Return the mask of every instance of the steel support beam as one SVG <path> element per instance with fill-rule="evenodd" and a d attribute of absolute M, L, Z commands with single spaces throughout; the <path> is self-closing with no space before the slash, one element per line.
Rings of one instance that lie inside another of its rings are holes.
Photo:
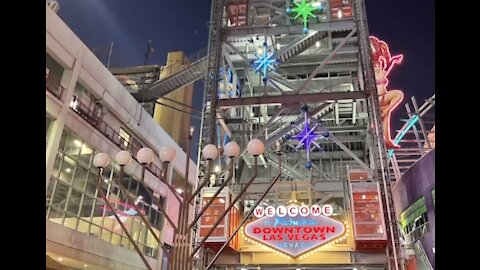
<path fill-rule="evenodd" d="M 251 61 L 246 57 L 234 46 L 229 42 L 224 42 L 224 46 L 225 45 L 241 57 L 245 63 L 249 63 Z M 231 55 L 227 54 L 226 57 L 228 57 Z M 232 61 L 232 65 L 233 67 L 233 63 Z"/>
<path fill-rule="evenodd" d="M 339 147 L 351 157 L 359 164 L 364 168 L 368 170 L 370 170 L 369 166 L 362 161 L 362 160 L 358 158 L 358 156 L 354 153 L 346 146 L 332 135 L 330 135 L 330 139 L 336 143 Z"/>
<path fill-rule="evenodd" d="M 284 128 L 272 137 L 271 136 L 265 144 L 266 149 L 267 148 L 272 144 L 282 137 L 287 133 L 292 130 L 293 126 L 292 125 L 288 125 L 288 126 Z M 322 104 L 318 107 L 307 113 L 308 117 L 310 117 L 314 115 L 322 110 L 329 105 L 327 104 L 329 103 L 325 103 L 323 104 Z M 295 121 L 295 125 L 298 125 L 304 121 L 304 117 L 302 116 Z"/>
<path fill-rule="evenodd" d="M 314 77 L 324 68 L 327 64 L 336 54 L 347 42 L 356 32 L 356 28 L 353 28 L 349 34 L 343 39 L 341 43 L 336 46 L 336 47 L 323 61 L 310 75 L 306 81 L 294 92 L 296 93 L 302 93 L 309 84 Z"/>
<path fill-rule="evenodd" d="M 280 26 L 280 25 L 275 27 L 267 26 L 252 26 L 229 28 L 225 29 L 222 36 L 223 36 L 222 40 L 224 41 L 228 40 L 228 37 L 236 36 L 261 35 L 268 35 L 266 36 L 285 34 L 298 34 L 303 32 L 303 25 L 286 25 Z M 350 30 L 356 27 L 355 22 L 351 20 L 344 20 L 340 21 L 325 22 L 318 24 L 313 24 L 309 26 L 309 30 L 320 31 L 345 31 Z"/>
<path fill-rule="evenodd" d="M 253 4 L 254 6 L 259 5 L 257 6 L 262 6 L 268 8 L 272 10 L 278 11 L 279 12 L 283 14 L 281 15 L 285 15 L 286 14 L 285 9 L 282 9 L 278 7 L 276 7 L 270 4 L 268 4 L 264 2 L 260 2 L 257 4 L 258 3 Z"/>
<path fill-rule="evenodd" d="M 365 92 L 356 91 L 351 92 L 340 92 L 324 93 L 302 94 L 289 94 L 274 96 L 251 97 L 232 99 L 222 99 L 218 100 L 217 105 L 219 108 L 226 107 L 257 106 L 267 104 L 275 105 L 286 104 L 311 103 L 322 102 L 332 102 L 337 100 L 352 99 L 365 99 L 366 97 Z"/>

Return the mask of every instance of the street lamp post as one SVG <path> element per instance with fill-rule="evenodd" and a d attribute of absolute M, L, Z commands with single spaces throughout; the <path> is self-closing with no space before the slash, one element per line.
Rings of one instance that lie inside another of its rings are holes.
<path fill-rule="evenodd" d="M 191 231 L 188 227 L 188 220 L 190 203 L 199 190 L 203 187 L 204 183 L 199 186 L 195 192 L 192 192 L 192 196 L 188 198 L 187 190 L 188 186 L 189 167 L 190 155 L 190 145 L 193 137 L 194 127 L 191 127 L 188 137 L 187 148 L 186 168 L 184 185 L 183 200 L 179 207 L 178 229 L 174 235 L 174 246 L 172 260 L 172 264 L 170 269 L 175 270 L 186 269 L 187 265 L 191 265 L 188 255 L 190 244 Z M 207 173 L 210 174 L 211 168 L 211 160 L 217 157 L 218 151 L 214 145 L 211 145 L 207 150 L 207 152 L 203 152 L 204 156 L 206 155 L 209 163 Z"/>
<path fill-rule="evenodd" d="M 168 168 L 168 164 L 175 158 L 175 150 L 170 147 L 163 147 L 160 151 L 160 158 L 163 163 L 163 175 L 161 179 L 179 202 L 179 216 L 177 226 L 162 208 L 158 206 L 158 209 L 165 217 L 170 224 L 174 229 L 174 242 L 172 264 L 170 269 L 175 270 L 191 270 L 193 267 L 193 258 L 196 253 L 218 225 L 253 182 L 257 175 L 258 170 L 257 163 L 258 156 L 262 155 L 265 149 L 263 142 L 257 139 L 250 141 L 247 147 L 248 153 L 254 157 L 254 172 L 252 177 L 240 192 L 227 207 L 207 234 L 191 253 L 190 252 L 192 245 L 191 229 L 219 194 L 224 187 L 230 182 L 233 177 L 234 162 L 240 153 L 240 148 L 236 142 L 230 142 L 225 146 L 224 155 L 230 159 L 229 164 L 228 177 L 217 190 L 209 202 L 202 206 L 201 212 L 196 215 L 190 224 L 188 219 L 189 213 L 190 203 L 199 193 L 204 186 L 209 182 L 213 161 L 218 155 L 218 150 L 216 146 L 212 144 L 206 145 L 202 150 L 202 156 L 208 163 L 206 176 L 189 198 L 187 191 L 188 187 L 189 164 L 190 158 L 190 146 L 194 130 L 192 127 L 188 137 L 185 178 L 183 198 L 180 198 L 175 190 L 166 179 L 166 173 Z M 124 167 L 131 161 L 132 157 L 130 153 L 126 151 L 121 151 L 115 155 L 115 161 L 120 167 L 120 175 L 116 182 L 128 201 L 131 202 L 136 211 L 157 242 L 162 245 L 160 237 L 155 232 L 151 223 L 144 215 L 137 205 L 137 199 L 136 195 L 132 195 L 124 185 L 123 181 L 124 173 Z M 110 162 L 110 158 L 104 153 L 99 153 L 94 158 L 94 166 L 99 168 L 97 187 L 100 196 L 105 202 L 107 206 L 112 212 L 117 221 L 146 266 L 148 270 L 152 269 L 149 265 L 144 255 L 119 217 L 116 211 L 107 198 L 101 187 L 101 174 L 103 170 Z M 144 186 L 146 191 L 154 202 L 154 196 L 147 187 L 144 181 L 146 166 L 152 162 L 154 158 L 154 153 L 152 149 L 144 147 L 138 151 L 136 158 L 142 167 L 140 183 Z"/>
<path fill-rule="evenodd" d="M 213 232 L 222 220 L 227 214 L 234 205 L 241 197 L 246 191 L 257 177 L 258 169 L 258 157 L 264 153 L 265 147 L 263 142 L 258 139 L 254 139 L 249 142 L 247 146 L 247 152 L 254 157 L 254 171 L 252 176 L 247 183 L 239 193 L 233 200 L 232 202 L 229 202 L 229 206 L 227 208 L 220 216 L 212 227 L 208 232 L 202 239 L 199 244 L 198 244 L 190 255 L 190 258 L 194 256 Z M 213 201 L 221 190 L 223 189 L 225 183 L 228 183 L 231 178 L 230 176 L 227 182 L 226 180 L 223 185 L 219 188 L 210 201 Z M 202 215 L 208 206 L 207 204 L 201 211 Z M 198 216 L 197 219 L 192 222 L 191 226 L 198 220 Z M 240 153 L 237 150 L 236 153 Z"/>
<path fill-rule="evenodd" d="M 118 215 L 115 208 L 112 206 L 102 189 L 101 184 L 101 176 L 104 168 L 109 164 L 110 160 L 109 156 L 104 153 L 100 153 L 94 156 L 93 165 L 99 169 L 97 181 L 97 190 L 103 200 L 112 213 L 126 235 L 130 242 L 132 244 L 144 263 L 148 270 L 152 270 L 152 269 L 142 252 L 121 220 Z"/>
<path fill-rule="evenodd" d="M 281 176 L 282 174 L 281 155 L 282 155 L 280 151 L 277 151 L 278 159 L 278 172 L 277 174 L 272 180 L 267 188 L 253 206 L 249 212 L 245 215 L 243 219 L 240 223 L 235 230 L 225 242 L 222 246 L 217 252 L 206 268 L 202 268 L 202 270 L 205 269 L 210 269 L 210 268 L 215 262 L 228 244 L 238 232 L 240 229 L 246 222 L 255 210 L 257 206 L 258 206 L 278 180 Z"/>
<path fill-rule="evenodd" d="M 141 209 L 137 205 L 137 197 L 129 192 L 128 188 L 124 186 L 123 180 L 124 174 L 124 167 L 133 159 L 129 151 L 120 151 L 115 156 L 115 161 L 120 167 L 119 178 L 115 181 L 126 198 L 127 202 L 131 204 L 156 241 L 161 247 L 162 243 L 160 237 L 154 229 L 150 221 L 145 216 Z M 115 209 L 111 204 L 101 187 L 101 175 L 104 168 L 109 165 L 110 159 L 106 153 L 99 153 L 95 155 L 93 162 L 95 167 L 99 169 L 97 184 L 97 189 L 100 196 L 107 206 L 112 212 L 117 221 L 146 266 L 150 270 L 152 269 L 145 258 L 142 252 L 131 236 L 126 227 L 119 217 Z M 148 193 L 153 203 L 155 197 L 144 181 L 146 166 L 153 161 L 155 155 L 152 149 L 145 147 L 137 151 L 137 161 L 142 165 L 141 178 L 139 182 L 144 186 L 144 190 Z M 168 168 L 168 164 L 175 158 L 176 153 L 174 149 L 167 146 L 161 147 L 160 156 L 159 156 L 163 163 L 165 172 Z M 160 198 L 158 198 L 158 210 L 166 219 L 176 232 L 177 227 L 171 219 L 160 205 Z M 166 179 L 165 173 L 162 180 L 172 192 L 176 195 L 176 193 Z M 178 196 L 173 196 L 176 198 L 179 200 Z"/>

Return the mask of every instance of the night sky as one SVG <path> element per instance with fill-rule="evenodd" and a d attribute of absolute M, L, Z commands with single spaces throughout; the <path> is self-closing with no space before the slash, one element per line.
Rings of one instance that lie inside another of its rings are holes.
<path fill-rule="evenodd" d="M 207 46 L 208 36 L 207 23 L 210 17 L 210 0 L 204 0 L 99 0 L 63 1 L 59 0 L 61 6 L 59 14 L 62 18 L 89 48 L 94 51 L 101 61 L 106 64 L 111 41 L 113 45 L 110 67 L 119 67 L 143 65 L 148 40 L 152 40 L 154 51 L 148 59 L 148 64 L 163 65 L 166 61 L 167 52 L 181 50 L 190 55 Z M 396 1 L 391 0 L 366 0 L 369 29 L 371 35 L 375 35 L 389 44 L 392 55 L 404 53 L 403 63 L 390 72 L 389 88 L 404 90 L 406 100 L 410 100 L 410 96 L 415 96 L 419 104 L 435 93 L 435 0 L 411 0 Z M 201 88 L 198 82 L 195 87 L 194 101 L 201 101 Z M 194 102 L 194 107 L 201 108 L 201 102 Z M 403 113 L 401 112 L 393 115 L 401 117 Z M 399 120 L 394 126 L 402 126 Z M 403 105 L 400 110 L 405 111 Z"/>

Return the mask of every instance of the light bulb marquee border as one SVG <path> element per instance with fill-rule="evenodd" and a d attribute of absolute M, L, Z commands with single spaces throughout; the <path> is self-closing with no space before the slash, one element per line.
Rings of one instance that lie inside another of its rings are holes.
<path fill-rule="evenodd" d="M 326 242 L 318 247 L 314 247 L 303 252 L 296 256 L 292 256 L 286 253 L 281 250 L 264 244 L 254 239 L 247 236 L 244 231 L 246 227 L 242 226 L 241 233 L 245 240 L 249 242 L 257 245 L 271 252 L 275 253 L 284 257 L 288 259 L 303 259 L 313 254 L 321 251 L 326 248 L 330 247 L 338 242 L 347 238 L 350 233 L 350 229 L 348 228 L 346 223 L 344 223 L 346 228 L 343 234 Z"/>
<path fill-rule="evenodd" d="M 249 237 L 245 231 L 247 226 L 252 222 L 268 218 L 266 215 L 260 218 L 250 222 L 242 227 L 240 231 L 242 237 L 248 242 L 257 245 L 270 252 L 275 253 L 286 258 L 287 259 L 291 259 L 295 260 L 299 259 L 303 259 L 313 254 L 324 250 L 329 247 L 336 244 L 340 241 L 346 240 L 350 233 L 350 226 L 346 220 L 339 220 L 332 218 L 328 216 L 327 217 L 333 220 L 342 224 L 343 226 L 343 233 L 328 240 L 318 246 L 314 246 L 300 253 L 295 256 L 288 253 L 280 249 L 266 244 L 251 237 Z"/>

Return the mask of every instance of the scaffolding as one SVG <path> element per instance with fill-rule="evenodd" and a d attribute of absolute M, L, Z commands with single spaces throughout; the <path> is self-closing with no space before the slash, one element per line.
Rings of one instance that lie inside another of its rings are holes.
<path fill-rule="evenodd" d="M 409 118 L 394 140 L 403 146 L 394 152 L 387 150 L 384 143 L 377 89 L 372 62 L 368 28 L 364 0 L 327 1 L 323 0 L 305 1 L 318 9 L 315 18 L 303 24 L 290 17 L 292 0 L 212 0 L 209 41 L 205 58 L 198 55 L 190 67 L 169 76 L 168 81 L 161 81 L 135 94 L 138 101 L 154 100 L 182 85 L 203 78 L 205 83 L 198 163 L 199 188 L 212 179 L 236 193 L 248 216 L 251 204 L 288 202 L 290 193 L 308 194 L 303 197 L 307 203 L 322 201 L 336 202 L 344 211 L 349 209 L 348 170 L 360 169 L 368 172 L 372 181 L 380 184 L 388 243 L 385 252 L 388 269 L 404 269 L 404 263 L 400 255 L 398 234 L 391 196 L 391 186 L 412 163 L 435 145 L 428 137 L 430 120 L 424 119 L 434 104 L 434 96 L 419 108 L 412 97 L 413 110 L 406 104 Z M 225 245 L 215 255 L 198 237 L 196 222 L 204 212 L 198 196 L 194 201 L 193 223 L 188 226 L 193 231 L 180 236 L 189 253 L 187 266 L 197 269 L 205 269 L 214 265 Z M 237 142 L 241 149 L 239 158 L 231 159 L 222 155 L 210 162 L 203 160 L 201 148 L 212 143 L 222 150 L 228 140 Z M 313 148 L 302 146 L 289 139 L 308 124 L 316 127 L 315 132 L 323 135 Z M 219 94 L 220 70 L 229 70 L 240 82 L 240 89 L 220 89 L 224 94 L 226 90 L 236 91 L 228 95 Z M 262 139 L 266 148 L 265 153 L 257 158 L 246 154 L 247 143 L 253 139 Z M 276 60 L 260 74 L 256 65 L 263 55 Z M 232 168 L 211 172 L 212 163 L 221 168 Z M 411 147 L 410 135 L 414 135 L 416 144 Z M 297 189 L 297 181 L 302 183 L 300 193 Z M 174 269 L 188 269 L 178 264 Z M 280 186 L 287 186 L 287 190 L 281 190 Z M 256 176 L 251 178 L 253 168 Z"/>

